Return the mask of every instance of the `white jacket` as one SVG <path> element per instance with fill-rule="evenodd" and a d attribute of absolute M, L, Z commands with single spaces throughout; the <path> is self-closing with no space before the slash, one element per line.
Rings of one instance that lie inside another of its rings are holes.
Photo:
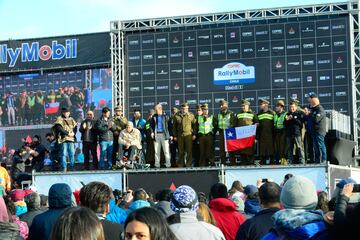
<path fill-rule="evenodd" d="M 196 217 L 196 212 L 190 212 L 186 213 L 180 213 L 180 223 L 170 225 L 170 228 L 179 240 L 225 240 L 224 236 L 220 229 L 208 223 L 202 221 L 198 221 Z"/>

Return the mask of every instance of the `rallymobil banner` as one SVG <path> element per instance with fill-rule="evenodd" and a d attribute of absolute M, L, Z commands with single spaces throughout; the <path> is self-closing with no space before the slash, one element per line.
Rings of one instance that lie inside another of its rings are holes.
<path fill-rule="evenodd" d="M 253 66 L 245 66 L 244 64 L 237 62 L 232 62 L 225 65 L 221 68 L 215 68 L 214 71 L 214 84 L 217 85 L 224 85 L 239 84 L 254 83 L 255 81 L 255 67 Z"/>
<path fill-rule="evenodd" d="M 28 71 L 44 69 L 61 68 L 66 67 L 108 65 L 110 64 L 111 57 L 110 48 L 110 37 L 108 32 L 101 33 L 78 35 L 59 37 L 35 39 L 23 40 L 18 40 L 0 41 L 0 72 Z"/>

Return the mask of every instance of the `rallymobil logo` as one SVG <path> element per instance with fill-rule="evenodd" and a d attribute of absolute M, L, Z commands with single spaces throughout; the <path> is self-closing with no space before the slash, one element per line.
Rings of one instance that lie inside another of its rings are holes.
<path fill-rule="evenodd" d="M 214 71 L 214 84 L 217 85 L 242 84 L 249 83 L 254 83 L 255 81 L 255 70 L 254 66 L 245 66 L 244 64 L 236 62 L 232 62 L 225 65 L 221 68 L 215 68 Z"/>
<path fill-rule="evenodd" d="M 8 64 L 9 67 L 14 67 L 18 61 L 24 62 L 37 62 L 40 60 L 44 61 L 53 60 L 60 60 L 64 58 L 68 59 L 72 59 L 77 58 L 77 39 L 66 39 L 64 44 L 59 43 L 56 40 L 52 41 L 51 46 L 45 44 L 40 46 L 39 42 L 26 43 L 22 43 L 21 47 L 15 48 L 8 47 L 8 44 L 0 44 L 0 64 Z"/>

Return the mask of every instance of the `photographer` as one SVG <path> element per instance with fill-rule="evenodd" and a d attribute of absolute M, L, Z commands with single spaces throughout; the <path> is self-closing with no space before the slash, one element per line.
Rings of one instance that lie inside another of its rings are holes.
<path fill-rule="evenodd" d="M 41 171 L 43 169 L 44 165 L 43 163 L 44 161 L 46 149 L 42 143 L 41 145 L 41 140 L 40 136 L 36 135 L 33 137 L 33 141 L 28 148 L 27 146 L 26 148 L 27 150 L 30 155 L 29 158 L 30 161 L 31 159 L 31 167 L 37 171 Z"/>
<path fill-rule="evenodd" d="M 49 146 L 48 150 L 50 157 L 51 162 L 52 160 L 52 164 L 53 170 L 56 170 L 59 166 L 58 167 L 60 160 L 60 148 L 58 142 L 57 142 L 55 137 L 54 134 L 49 132 L 45 135 L 47 142 L 48 140 Z"/>

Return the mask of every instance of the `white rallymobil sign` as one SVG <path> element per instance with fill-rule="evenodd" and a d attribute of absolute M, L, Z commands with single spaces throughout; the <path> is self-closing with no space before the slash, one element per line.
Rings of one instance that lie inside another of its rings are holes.
<path fill-rule="evenodd" d="M 255 81 L 255 67 L 253 66 L 245 66 L 244 64 L 237 62 L 233 62 L 225 65 L 221 68 L 215 68 L 214 71 L 214 84 L 217 85 L 243 84 L 248 83 L 254 83 Z"/>

